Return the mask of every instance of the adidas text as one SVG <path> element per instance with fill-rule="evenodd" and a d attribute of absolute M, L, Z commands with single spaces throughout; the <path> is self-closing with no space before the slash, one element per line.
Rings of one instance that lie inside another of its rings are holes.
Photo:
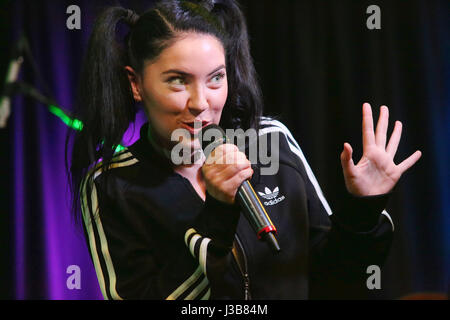
<path fill-rule="evenodd" d="M 276 198 L 276 199 L 264 202 L 264 205 L 269 206 L 274 205 L 284 200 L 285 198 L 285 196 L 280 196 L 282 197 Z"/>

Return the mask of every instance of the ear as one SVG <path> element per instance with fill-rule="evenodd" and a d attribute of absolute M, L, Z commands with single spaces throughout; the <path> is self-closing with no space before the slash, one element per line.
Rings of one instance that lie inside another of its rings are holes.
<path fill-rule="evenodd" d="M 129 66 L 125 66 L 125 70 L 129 79 L 133 95 L 135 101 L 140 102 L 142 101 L 142 98 L 140 92 L 139 77 L 135 71 Z"/>

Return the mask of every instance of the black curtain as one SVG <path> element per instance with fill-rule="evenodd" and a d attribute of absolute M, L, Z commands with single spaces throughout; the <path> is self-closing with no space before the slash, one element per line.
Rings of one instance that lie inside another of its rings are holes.
<path fill-rule="evenodd" d="M 11 126 L 0 130 L 0 227 L 0 298 L 12 299 L 13 295 L 12 286 L 13 286 L 12 277 L 12 252 L 13 248 L 12 243 L 12 230 L 11 226 L 12 220 L 11 202 L 12 190 L 12 177 L 9 164 L 11 147 Z M 11 53 L 10 48 L 12 40 L 11 27 L 11 1 L 4 1 L 0 3 L 0 78 L 2 81 L 5 79 L 8 66 L 8 62 Z M 4 88 L 4 84 L 0 83 L 0 93 Z"/>
<path fill-rule="evenodd" d="M 371 102 L 376 122 L 380 105 L 388 105 L 390 112 L 390 134 L 395 120 L 401 120 L 404 126 L 401 142 L 395 160 L 400 162 L 419 148 L 423 153 L 422 159 L 402 177 L 395 189 L 387 208 L 395 224 L 395 235 L 393 245 L 382 274 L 382 289 L 371 292 L 370 298 L 399 298 L 408 294 L 427 291 L 446 292 L 448 288 L 450 229 L 449 217 L 450 179 L 448 167 L 450 133 L 449 12 L 449 1 L 333 1 L 250 0 L 242 1 L 248 21 L 252 52 L 261 81 L 266 105 L 266 113 L 279 116 L 292 132 L 302 148 L 332 208 L 337 206 L 340 197 L 346 192 L 339 157 L 345 141 L 353 146 L 355 164 L 362 154 L 361 120 L 363 102 Z M 378 5 L 381 13 L 381 29 L 369 30 L 365 24 L 370 15 L 365 12 L 373 4 Z"/>

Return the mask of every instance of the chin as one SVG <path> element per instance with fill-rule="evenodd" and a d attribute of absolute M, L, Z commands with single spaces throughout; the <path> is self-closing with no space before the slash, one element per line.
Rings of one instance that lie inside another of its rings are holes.
<path fill-rule="evenodd" d="M 193 153 L 197 150 L 202 148 L 200 142 L 198 138 L 191 138 L 187 139 L 183 139 L 183 141 L 179 142 L 180 146 L 181 147 L 185 150 L 191 150 L 192 154 Z"/>
<path fill-rule="evenodd" d="M 181 142 L 177 147 L 177 150 L 181 151 L 180 156 L 184 159 L 183 162 L 184 165 L 189 165 L 197 163 L 201 163 L 198 161 L 202 161 L 203 157 L 203 153 L 200 145 L 199 139 L 195 138 L 196 139 Z"/>

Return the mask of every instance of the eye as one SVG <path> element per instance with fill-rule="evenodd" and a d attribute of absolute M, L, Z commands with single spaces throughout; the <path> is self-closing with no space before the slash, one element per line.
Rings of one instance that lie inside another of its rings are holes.
<path fill-rule="evenodd" d="M 212 78 L 214 79 L 218 79 L 218 81 L 219 81 L 225 77 L 225 73 L 222 72 L 217 74 Z"/>
<path fill-rule="evenodd" d="M 168 79 L 167 80 L 168 83 L 176 85 L 184 85 L 185 83 L 183 78 L 179 76 L 173 76 L 175 77 L 171 77 Z M 175 81 L 178 80 L 180 81 Z"/>
<path fill-rule="evenodd" d="M 216 79 L 218 80 L 214 82 L 219 82 L 225 77 L 225 73 L 221 72 L 222 73 L 219 73 L 214 76 L 213 76 L 212 80 Z"/>

